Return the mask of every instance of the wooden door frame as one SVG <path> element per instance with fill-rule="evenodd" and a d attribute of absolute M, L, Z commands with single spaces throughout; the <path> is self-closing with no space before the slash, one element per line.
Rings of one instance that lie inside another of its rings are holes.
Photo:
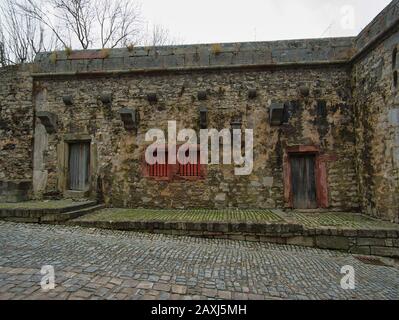
<path fill-rule="evenodd" d="M 85 196 L 89 196 L 92 198 L 96 198 L 97 174 L 97 145 L 94 141 L 93 136 L 86 134 L 67 134 L 62 137 L 62 141 L 57 145 L 58 169 L 58 190 L 66 196 L 71 192 L 72 192 L 69 188 L 69 183 L 68 179 L 69 173 L 69 143 L 90 143 L 89 153 L 90 151 L 89 179 L 89 190 L 85 192 L 73 191 L 75 195 L 79 193 Z"/>
<path fill-rule="evenodd" d="M 293 209 L 293 200 L 291 166 L 291 157 L 294 155 L 315 155 L 315 170 L 316 196 L 317 204 L 318 208 L 329 208 L 328 196 L 328 192 L 327 173 L 325 161 L 323 161 L 323 158 L 320 153 L 320 148 L 316 146 L 295 146 L 293 147 L 287 147 L 284 152 L 283 163 L 284 187 L 284 193 L 285 207 Z"/>
<path fill-rule="evenodd" d="M 76 192 L 85 192 L 83 193 L 90 191 L 91 181 L 91 164 L 90 166 L 91 158 L 91 141 L 87 140 L 82 140 L 84 141 L 72 141 L 66 143 L 68 143 L 67 150 L 68 148 L 68 153 L 66 161 L 67 161 L 67 177 L 66 181 L 67 185 L 67 190 L 68 190 Z M 80 190 L 74 189 L 71 188 L 71 173 L 70 164 L 71 158 L 70 160 L 71 154 L 71 145 L 79 145 L 80 147 L 83 145 L 87 145 L 88 147 L 88 161 L 87 165 L 88 169 L 87 176 L 87 183 L 84 190 Z"/>

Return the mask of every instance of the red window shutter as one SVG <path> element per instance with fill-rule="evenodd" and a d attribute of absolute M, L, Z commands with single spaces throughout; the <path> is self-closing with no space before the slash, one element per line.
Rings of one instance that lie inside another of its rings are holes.
<path fill-rule="evenodd" d="M 149 165 L 147 163 L 147 168 L 148 176 L 153 177 L 167 177 L 168 175 L 168 165 L 166 164 L 161 164 L 155 163 L 157 164 Z"/>
<path fill-rule="evenodd" d="M 197 157 L 197 163 L 193 164 L 189 163 L 185 164 L 179 164 L 179 166 L 178 175 L 182 177 L 199 177 L 202 175 L 201 174 L 200 154 L 198 150 Z"/>
<path fill-rule="evenodd" d="M 165 158 L 165 163 L 157 163 L 150 165 L 151 164 L 146 164 L 146 168 L 147 174 L 149 177 L 159 177 L 161 178 L 168 177 L 168 164 L 167 162 L 168 156 L 169 155 L 165 154 L 166 160 Z"/>

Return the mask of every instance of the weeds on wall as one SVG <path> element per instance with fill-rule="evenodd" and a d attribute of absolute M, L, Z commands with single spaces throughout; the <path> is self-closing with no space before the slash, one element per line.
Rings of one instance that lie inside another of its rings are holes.
<path fill-rule="evenodd" d="M 211 47 L 211 51 L 214 55 L 218 55 L 222 53 L 222 46 L 219 44 L 213 44 Z"/>

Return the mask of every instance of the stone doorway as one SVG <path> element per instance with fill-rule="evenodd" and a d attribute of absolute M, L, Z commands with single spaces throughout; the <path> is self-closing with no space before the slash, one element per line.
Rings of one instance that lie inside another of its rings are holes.
<path fill-rule="evenodd" d="M 293 207 L 296 209 L 316 209 L 317 207 L 316 187 L 315 172 L 315 155 L 309 154 L 293 154 L 290 156 L 291 168 L 291 179 L 292 183 L 291 185 L 292 191 Z"/>
<path fill-rule="evenodd" d="M 284 184 L 284 193 L 285 207 L 293 209 L 306 209 L 329 208 L 326 162 L 328 158 L 326 155 L 320 153 L 319 147 L 315 146 L 294 146 L 292 147 L 287 147 L 284 152 L 283 162 Z"/>
<path fill-rule="evenodd" d="M 69 161 L 68 170 L 69 168 L 68 180 L 69 190 L 76 191 L 89 191 L 90 163 L 90 142 L 79 142 L 77 143 L 69 143 Z"/>

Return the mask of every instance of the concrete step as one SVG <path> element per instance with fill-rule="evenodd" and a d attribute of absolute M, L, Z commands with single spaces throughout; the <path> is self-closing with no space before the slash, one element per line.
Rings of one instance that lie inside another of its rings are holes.
<path fill-rule="evenodd" d="M 95 206 L 98 204 L 97 201 L 88 201 L 84 202 L 80 203 L 82 204 L 78 204 L 71 206 L 63 208 L 62 208 L 60 213 L 66 213 L 73 212 L 81 210 Z"/>
<path fill-rule="evenodd" d="M 34 219 L 42 217 L 43 215 L 54 214 L 60 214 L 77 211 L 97 205 L 97 201 L 86 201 L 81 203 L 77 202 L 67 206 L 56 208 L 45 208 L 47 207 L 39 208 L 23 208 L 23 203 L 19 209 L 19 207 L 11 208 L 0 208 L 0 218 L 29 218 Z"/>
<path fill-rule="evenodd" d="M 78 210 L 66 212 L 58 214 L 51 214 L 45 215 L 41 217 L 39 223 L 58 223 L 63 222 L 83 216 L 88 214 L 102 209 L 106 206 L 102 204 L 95 204 L 97 205 L 82 208 L 78 209 Z"/>

